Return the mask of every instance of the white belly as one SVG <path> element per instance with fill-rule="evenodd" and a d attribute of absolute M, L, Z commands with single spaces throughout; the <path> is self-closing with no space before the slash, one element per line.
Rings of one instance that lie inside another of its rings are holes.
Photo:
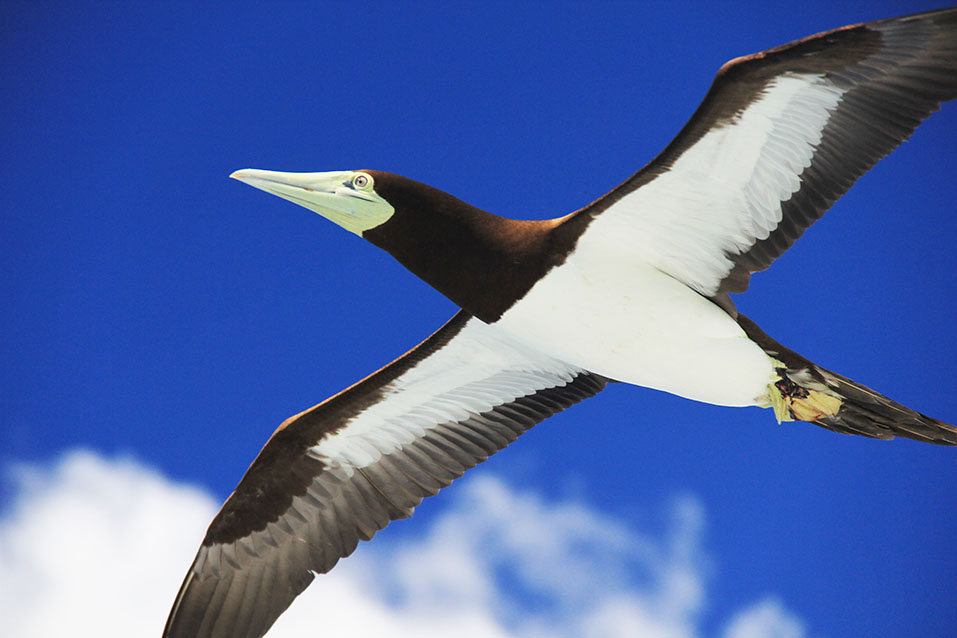
<path fill-rule="evenodd" d="M 615 380 L 661 390 L 706 403 L 734 406 L 758 405 L 766 401 L 767 387 L 775 375 L 769 356 L 748 338 L 734 320 L 718 306 L 671 277 L 629 256 L 584 251 L 589 257 L 576 250 L 565 263 L 550 272 L 495 323 L 516 338 L 568 362 Z"/>

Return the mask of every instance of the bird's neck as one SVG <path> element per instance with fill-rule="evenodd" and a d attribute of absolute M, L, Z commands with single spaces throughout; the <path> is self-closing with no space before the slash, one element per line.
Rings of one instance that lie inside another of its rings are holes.
<path fill-rule="evenodd" d="M 363 233 L 363 237 L 388 252 L 411 271 L 458 305 L 483 321 L 494 322 L 513 304 L 527 293 L 531 286 L 553 266 L 552 235 L 553 221 L 523 221 L 508 219 L 485 212 L 440 191 L 435 191 L 428 202 L 417 201 L 403 207 L 404 202 L 397 202 L 395 216 L 383 225 Z"/>

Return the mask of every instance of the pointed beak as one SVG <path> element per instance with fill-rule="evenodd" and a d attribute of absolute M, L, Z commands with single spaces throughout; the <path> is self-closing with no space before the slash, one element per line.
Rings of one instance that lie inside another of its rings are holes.
<path fill-rule="evenodd" d="M 358 173 L 353 171 L 302 173 L 283 172 L 254 169 L 242 169 L 229 176 L 264 191 L 291 201 L 321 215 L 352 232 L 359 234 L 386 221 L 395 210 L 372 190 L 361 190 L 354 187 L 354 179 Z"/>

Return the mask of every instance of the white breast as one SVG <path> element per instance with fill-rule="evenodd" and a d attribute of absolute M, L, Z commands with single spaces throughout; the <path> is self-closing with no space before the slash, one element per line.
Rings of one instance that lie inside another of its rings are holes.
<path fill-rule="evenodd" d="M 761 404 L 766 398 L 767 386 L 775 377 L 771 360 L 743 331 L 726 312 L 684 284 L 636 258 L 634 247 L 603 226 L 601 218 L 591 224 L 565 263 L 551 271 L 495 324 L 519 339 L 555 357 L 612 379 L 665 391 L 684 397 L 718 405 L 741 406 Z"/>

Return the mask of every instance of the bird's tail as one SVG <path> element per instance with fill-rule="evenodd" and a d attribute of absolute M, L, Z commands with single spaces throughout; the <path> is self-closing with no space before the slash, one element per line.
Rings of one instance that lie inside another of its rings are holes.
<path fill-rule="evenodd" d="M 744 315 L 739 314 L 737 320 L 750 339 L 756 343 L 780 365 L 777 369 L 780 379 L 769 387 L 770 405 L 779 421 L 807 421 L 836 432 L 889 440 L 897 436 L 943 445 L 957 445 L 957 428 L 951 425 L 912 410 L 862 385 L 820 367 L 776 342 Z"/>

